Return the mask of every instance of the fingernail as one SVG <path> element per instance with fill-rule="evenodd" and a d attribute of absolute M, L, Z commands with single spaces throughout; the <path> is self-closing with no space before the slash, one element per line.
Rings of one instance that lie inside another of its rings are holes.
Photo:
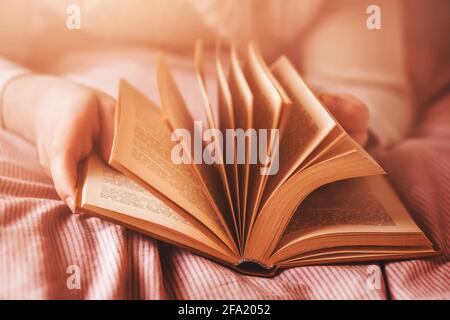
<path fill-rule="evenodd" d="M 75 214 L 75 205 L 74 201 L 72 197 L 67 197 L 65 201 L 67 205 L 73 214 L 74 212 Z"/>

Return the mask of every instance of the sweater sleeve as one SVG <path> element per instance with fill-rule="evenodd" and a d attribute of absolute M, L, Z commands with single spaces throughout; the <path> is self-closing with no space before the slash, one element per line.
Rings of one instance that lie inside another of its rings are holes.
<path fill-rule="evenodd" d="M 3 128 L 3 94 L 6 87 L 9 82 L 13 79 L 22 75 L 26 74 L 30 72 L 30 70 L 20 65 L 6 59 L 0 58 L 0 128 Z"/>

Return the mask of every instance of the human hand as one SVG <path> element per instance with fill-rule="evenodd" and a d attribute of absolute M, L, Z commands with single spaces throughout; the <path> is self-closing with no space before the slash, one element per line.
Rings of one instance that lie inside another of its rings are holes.
<path fill-rule="evenodd" d="M 362 102 L 353 96 L 346 94 L 341 94 L 321 93 L 319 98 L 335 118 L 354 140 L 363 146 L 367 144 L 369 135 L 368 134 L 368 130 L 369 112 L 367 106 Z"/>
<path fill-rule="evenodd" d="M 66 203 L 72 212 L 75 212 L 75 190 L 77 178 L 77 164 L 97 146 L 104 159 L 108 160 L 111 149 L 113 137 L 114 109 L 115 101 L 108 95 L 65 79 L 51 76 L 39 75 L 27 75 L 11 81 L 5 89 L 3 100 L 4 123 L 6 128 L 19 134 L 36 145 L 41 165 L 46 169 L 53 179 L 57 193 Z"/>

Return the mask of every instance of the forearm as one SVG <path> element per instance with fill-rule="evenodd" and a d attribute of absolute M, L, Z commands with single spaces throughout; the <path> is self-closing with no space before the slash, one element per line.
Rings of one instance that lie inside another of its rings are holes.
<path fill-rule="evenodd" d="M 30 72 L 29 70 L 14 62 L 4 58 L 0 57 L 0 129 L 3 128 L 5 129 L 4 119 L 3 104 L 3 97 L 7 87 L 12 81 L 21 76 Z"/>
<path fill-rule="evenodd" d="M 4 128 L 19 135 L 33 144 L 37 144 L 41 130 L 39 129 L 45 122 L 49 122 L 51 117 L 55 121 L 63 122 L 67 120 L 64 114 L 68 110 L 75 108 L 77 104 L 71 102 L 78 93 L 77 88 L 87 95 L 84 101 L 80 101 L 77 105 L 81 105 L 85 102 L 92 100 L 93 92 L 85 88 L 79 86 L 69 81 L 55 76 L 29 73 L 13 79 L 6 85 L 3 91 L 3 124 Z M 54 114 L 50 115 L 46 114 L 47 106 L 57 106 L 51 110 Z"/>
<path fill-rule="evenodd" d="M 21 136 L 30 142 L 35 143 L 35 124 L 36 114 L 38 111 L 36 107 L 40 92 L 45 89 L 39 84 L 43 82 L 38 80 L 43 76 L 35 75 L 24 75 L 11 80 L 5 87 L 3 91 L 2 103 L 3 113 L 3 124 L 4 128 Z"/>

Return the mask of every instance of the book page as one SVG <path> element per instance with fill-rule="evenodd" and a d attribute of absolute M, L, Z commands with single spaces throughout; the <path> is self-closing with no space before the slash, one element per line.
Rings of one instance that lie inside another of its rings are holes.
<path fill-rule="evenodd" d="M 109 167 L 95 151 L 84 161 L 84 181 L 81 187 L 79 197 L 78 206 L 100 216 L 113 219 L 118 222 L 141 230 L 195 249 L 201 250 L 225 260 L 229 260 L 233 253 L 225 245 L 204 226 L 188 213 L 180 210 L 174 210 L 143 187 L 131 179 Z"/>
<path fill-rule="evenodd" d="M 291 113 L 286 125 L 285 133 L 282 138 L 280 146 L 280 167 L 278 173 L 270 177 L 265 192 L 262 202 L 263 205 L 267 200 L 286 180 L 319 145 L 326 138 L 336 125 L 335 121 L 308 88 L 289 60 L 283 56 L 278 59 L 271 68 L 274 75 L 286 91 L 288 95 L 294 103 Z"/>
<path fill-rule="evenodd" d="M 232 196 L 232 200 L 234 205 L 235 219 L 237 221 L 238 233 L 241 237 L 242 220 L 240 214 L 241 206 L 240 201 L 239 180 L 238 163 L 236 145 L 236 138 L 234 134 L 236 129 L 234 106 L 229 85 L 225 73 L 218 51 L 216 54 L 216 65 L 218 84 L 217 94 L 218 98 L 219 122 L 219 129 L 224 136 L 224 144 L 226 144 L 224 159 L 226 172 L 228 179 L 230 192 Z M 227 130 L 232 130 L 233 135 L 231 137 L 228 142 Z"/>
<path fill-rule="evenodd" d="M 110 161 L 111 165 L 123 173 L 132 175 L 154 189 L 168 199 L 191 214 L 205 225 L 215 234 L 225 241 L 229 246 L 233 247 L 231 238 L 219 219 L 219 214 L 214 210 L 206 197 L 194 172 L 192 165 L 176 164 L 172 162 L 172 154 L 174 143 L 170 140 L 171 132 L 166 123 L 161 120 L 160 110 L 149 100 L 130 85 L 123 81 L 121 81 L 118 105 L 118 116 L 116 132 Z"/>
<path fill-rule="evenodd" d="M 256 259 L 264 258 L 273 253 L 278 243 L 296 210 L 305 198 L 312 192 L 321 186 L 340 180 L 358 177 L 383 174 L 384 172 L 379 166 L 356 149 L 349 148 L 349 144 L 345 143 L 345 138 L 344 141 L 337 144 L 327 152 L 315 160 L 315 163 L 304 170 L 294 173 L 269 199 L 259 213 L 245 250 L 245 255 L 247 258 Z M 269 232 L 271 232 L 270 239 L 265 235 Z M 348 137 L 351 146 L 352 139 Z"/>
<path fill-rule="evenodd" d="M 256 51 L 258 60 L 261 67 L 264 71 L 266 75 L 270 80 L 271 83 L 276 90 L 279 95 L 281 99 L 281 104 L 279 120 L 277 128 L 279 129 L 280 140 L 283 137 L 287 124 L 291 117 L 291 113 L 294 107 L 294 105 L 291 99 L 287 93 L 284 88 L 278 80 L 273 73 L 272 69 L 267 65 L 260 53 Z"/>
<path fill-rule="evenodd" d="M 230 221 L 231 219 L 231 210 L 229 207 L 224 188 L 219 174 L 214 167 L 205 163 L 202 158 L 203 154 L 202 133 L 197 130 L 202 128 L 196 128 L 194 121 L 195 119 L 191 116 L 178 88 L 173 78 L 169 68 L 166 64 L 162 55 L 159 55 L 157 62 L 157 76 L 162 110 L 172 129 L 182 129 L 187 130 L 191 137 L 192 143 L 180 137 L 178 139 L 183 145 L 183 149 L 188 151 L 188 158 L 187 162 L 191 164 L 205 195 L 225 228 L 228 234 L 231 234 L 229 230 L 234 230 L 233 225 Z M 196 145 L 197 141 L 195 137 L 200 134 L 200 142 Z M 201 155 L 196 154 L 196 150 L 200 150 Z"/>
<path fill-rule="evenodd" d="M 233 196 L 235 192 L 233 187 L 233 195 L 231 190 L 234 185 L 234 177 L 230 175 L 231 181 L 229 179 L 225 163 L 226 142 L 225 135 L 225 131 L 217 131 L 220 129 L 215 120 L 207 90 L 203 69 L 204 65 L 203 58 L 203 49 L 201 41 L 197 41 L 194 56 L 196 74 L 200 91 L 203 99 L 202 105 L 208 122 L 206 128 L 211 129 L 211 141 L 207 144 L 213 144 L 215 150 L 208 149 L 211 154 L 214 158 L 219 159 L 219 161 L 210 165 L 211 167 L 215 167 L 220 177 L 227 201 L 230 214 L 225 214 L 229 224 L 235 228 L 235 233 L 238 234 L 237 225 L 238 225 Z M 226 108 L 230 108 L 229 104 L 224 106 L 223 101 L 224 95 L 221 87 L 219 84 L 218 97 L 218 101 L 219 119 L 221 119 Z M 218 74 L 218 83 L 221 83 L 220 75 L 223 79 L 223 74 Z"/>
<path fill-rule="evenodd" d="M 355 249 L 344 251 L 337 250 L 337 252 L 331 251 L 328 248 L 328 253 L 324 253 L 309 257 L 304 258 L 303 255 L 281 262 L 278 264 L 280 268 L 288 268 L 312 265 L 320 265 L 350 263 L 356 263 L 360 264 L 364 262 L 368 262 L 372 261 L 377 262 L 391 260 L 417 259 L 435 256 L 439 254 L 430 247 L 407 247 L 400 250 L 392 250 L 388 247 L 374 251 L 370 250 L 362 250 L 358 253 Z"/>
<path fill-rule="evenodd" d="M 405 246 L 414 244 L 408 243 L 407 239 L 408 235 L 419 235 L 423 233 L 416 225 L 392 188 L 383 176 L 374 176 L 369 177 L 350 179 L 336 182 L 323 186 L 312 193 L 303 201 L 291 220 L 275 251 L 278 258 L 286 256 L 291 252 L 295 251 L 297 247 L 307 248 L 306 241 L 322 238 L 322 242 L 326 240 L 325 236 L 341 236 L 340 246 L 344 246 L 343 240 L 348 239 L 348 245 L 376 245 L 378 240 L 378 245 Z M 389 234 L 393 235 L 398 240 L 389 242 Z M 344 237 L 343 234 L 355 234 L 352 238 Z M 382 234 L 382 239 L 377 240 L 375 234 Z M 416 246 L 427 244 L 417 240 Z M 404 240 L 400 240 L 400 233 L 405 233 Z M 329 241 L 328 246 L 334 242 Z M 333 245 L 337 245 L 336 239 Z"/>
<path fill-rule="evenodd" d="M 285 232 L 285 235 L 295 232 L 312 228 L 327 226 L 346 225 L 387 226 L 391 226 L 395 225 L 394 221 L 388 213 L 382 203 L 370 189 L 369 181 L 364 178 L 341 181 L 326 185 L 315 191 L 304 200 L 299 208 L 294 215 L 288 227 Z"/>
<path fill-rule="evenodd" d="M 242 130 L 247 133 L 249 129 L 253 128 L 253 95 L 245 77 L 235 49 L 232 46 L 230 54 L 230 63 L 229 86 L 232 99 L 232 104 L 234 113 L 235 127 Z M 241 230 L 241 237 L 243 237 L 246 218 L 248 192 L 248 188 L 250 169 L 250 150 L 252 138 L 252 134 L 245 134 L 243 139 L 236 139 L 236 160 L 238 164 L 239 190 L 240 212 Z"/>
<path fill-rule="evenodd" d="M 247 236 L 255 220 L 257 211 L 268 175 L 263 174 L 263 170 L 269 170 L 273 163 L 268 163 L 266 158 L 270 159 L 273 144 L 275 141 L 272 133 L 272 129 L 278 129 L 279 122 L 281 117 L 283 100 L 270 78 L 266 72 L 267 69 L 262 66 L 263 61 L 260 59 L 259 54 L 253 45 L 249 45 L 248 52 L 248 59 L 245 71 L 246 78 L 253 94 L 254 101 L 253 124 L 253 128 L 258 136 L 257 143 L 257 151 L 258 159 L 253 159 L 250 169 L 249 185 L 247 206 L 246 225 Z M 266 141 L 262 141 L 263 137 L 260 133 L 260 129 L 267 129 L 267 136 Z M 266 144 L 266 150 L 260 150 L 262 145 Z"/>

